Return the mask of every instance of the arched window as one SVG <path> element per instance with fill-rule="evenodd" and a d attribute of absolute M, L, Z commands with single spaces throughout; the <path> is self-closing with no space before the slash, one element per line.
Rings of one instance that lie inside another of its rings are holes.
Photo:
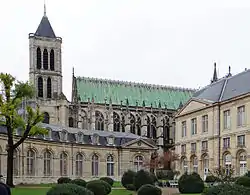
<path fill-rule="evenodd" d="M 28 150 L 26 158 L 27 165 L 26 169 L 27 167 L 27 175 L 30 176 L 35 176 L 35 153 L 34 151 L 30 149 L 31 150 Z"/>
<path fill-rule="evenodd" d="M 74 127 L 74 121 L 72 117 L 69 117 L 69 127 Z"/>
<path fill-rule="evenodd" d="M 130 132 L 134 134 L 136 133 L 135 130 L 135 126 L 136 126 L 135 122 L 135 118 L 133 114 L 130 114 Z"/>
<path fill-rule="evenodd" d="M 38 97 L 43 97 L 43 80 L 40 76 L 38 79 L 38 84 L 37 82 L 38 86 Z"/>
<path fill-rule="evenodd" d="M 51 80 L 50 76 L 47 80 L 47 98 L 51 98 L 52 96 L 52 91 L 51 84 Z"/>
<path fill-rule="evenodd" d="M 114 157 L 111 155 L 110 154 L 107 158 L 107 176 L 114 176 Z"/>
<path fill-rule="evenodd" d="M 150 119 L 148 115 L 146 119 L 147 123 L 147 137 L 149 138 L 153 137 L 151 135 L 151 132 Z"/>
<path fill-rule="evenodd" d="M 169 121 L 169 117 L 167 116 L 166 115 L 163 119 L 163 130 L 164 136 L 168 141 L 170 138 L 170 134 Z"/>
<path fill-rule="evenodd" d="M 43 155 L 44 161 L 44 176 L 51 176 L 52 174 L 52 156 L 50 152 L 49 151 L 45 151 Z"/>
<path fill-rule="evenodd" d="M 18 176 L 19 174 L 19 158 L 17 150 L 15 148 L 13 155 L 13 172 L 14 176 Z"/>
<path fill-rule="evenodd" d="M 120 119 L 119 115 L 115 112 L 113 112 L 113 131 L 118 132 L 120 132 Z"/>
<path fill-rule="evenodd" d="M 226 174 L 229 175 L 230 175 L 232 170 L 231 171 L 232 165 L 232 158 L 231 154 L 225 154 L 224 157 L 224 165 L 226 169 Z"/>
<path fill-rule="evenodd" d="M 36 57 L 37 69 L 41 69 L 41 50 L 38 46 L 36 53 Z"/>
<path fill-rule="evenodd" d="M 136 172 L 142 169 L 143 163 L 143 157 L 140 155 L 139 155 L 135 157 L 134 160 L 134 168 Z"/>
<path fill-rule="evenodd" d="M 44 49 L 43 54 L 43 68 L 46 70 L 48 70 L 48 53 L 47 49 Z"/>
<path fill-rule="evenodd" d="M 247 154 L 244 152 L 242 152 L 238 154 L 239 158 L 238 159 L 239 172 L 240 176 L 242 176 L 246 174 L 248 170 L 247 169 Z"/>
<path fill-rule="evenodd" d="M 82 120 L 83 120 L 82 128 L 86 130 L 88 129 L 88 121 L 87 116 L 84 116 Z"/>
<path fill-rule="evenodd" d="M 125 118 L 126 117 L 122 116 L 121 123 L 122 132 L 125 132 Z"/>
<path fill-rule="evenodd" d="M 192 164 L 193 168 L 193 172 L 199 173 L 198 172 L 198 158 L 195 156 L 194 155 L 191 159 Z"/>
<path fill-rule="evenodd" d="M 104 117 L 102 113 L 98 111 L 95 111 L 95 129 L 98 130 L 104 130 Z"/>
<path fill-rule="evenodd" d="M 151 134 L 153 139 L 156 139 L 157 137 L 156 123 L 156 118 L 152 116 L 151 129 Z"/>
<path fill-rule="evenodd" d="M 181 161 L 181 169 L 182 169 L 184 173 L 188 172 L 188 162 L 186 157 L 183 157 Z"/>
<path fill-rule="evenodd" d="M 83 176 L 83 155 L 79 153 L 76 155 L 76 176 L 81 177 Z"/>
<path fill-rule="evenodd" d="M 137 134 L 137 135 L 141 136 L 141 120 L 140 116 L 137 116 L 136 126 Z"/>
<path fill-rule="evenodd" d="M 46 111 L 44 114 L 44 118 L 43 123 L 49 124 L 50 120 L 50 117 L 48 113 Z"/>
<path fill-rule="evenodd" d="M 63 176 L 67 176 L 67 170 L 68 162 L 67 164 L 68 159 L 67 154 L 64 152 L 60 154 L 60 175 Z"/>
<path fill-rule="evenodd" d="M 54 51 L 55 50 L 51 49 L 50 54 L 50 70 L 53 71 L 54 71 L 55 67 L 54 69 L 54 63 L 55 65 L 54 60 Z"/>
<path fill-rule="evenodd" d="M 98 176 L 99 162 L 99 158 L 95 153 L 92 157 L 92 176 Z"/>

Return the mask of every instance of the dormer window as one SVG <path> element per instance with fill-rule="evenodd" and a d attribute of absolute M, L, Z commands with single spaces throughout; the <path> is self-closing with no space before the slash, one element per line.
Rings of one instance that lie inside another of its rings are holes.
<path fill-rule="evenodd" d="M 97 134 L 93 134 L 95 135 L 92 135 L 92 144 L 99 144 L 99 136 Z"/>
<path fill-rule="evenodd" d="M 47 132 L 48 130 L 47 134 L 44 135 L 44 139 L 48 139 L 46 140 L 52 139 L 52 130 L 48 128 L 47 127 Z"/>
<path fill-rule="evenodd" d="M 83 139 L 84 136 L 82 132 L 80 132 L 76 134 L 76 139 L 77 143 L 83 143 L 84 140 Z"/>
<path fill-rule="evenodd" d="M 61 133 L 60 137 L 61 141 L 67 141 L 67 132 L 68 131 L 65 130 L 61 131 Z"/>
<path fill-rule="evenodd" d="M 109 145 L 114 145 L 114 137 L 112 136 L 111 136 L 107 137 L 108 146 Z"/>

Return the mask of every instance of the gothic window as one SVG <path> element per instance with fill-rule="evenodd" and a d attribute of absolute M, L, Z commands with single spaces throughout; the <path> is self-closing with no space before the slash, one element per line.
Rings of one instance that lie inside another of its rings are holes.
<path fill-rule="evenodd" d="M 136 172 L 142 169 L 143 163 L 143 157 L 140 155 L 139 155 L 135 157 L 134 160 L 134 169 Z"/>
<path fill-rule="evenodd" d="M 41 69 L 41 50 L 38 46 L 36 53 L 36 57 L 37 69 Z"/>
<path fill-rule="evenodd" d="M 103 114 L 99 111 L 95 111 L 95 129 L 98 130 L 104 130 L 104 118 Z"/>
<path fill-rule="evenodd" d="M 81 177 L 83 176 L 83 155 L 80 153 L 79 152 L 76 156 L 76 176 Z"/>
<path fill-rule="evenodd" d="M 168 141 L 170 139 L 170 135 L 169 122 L 169 117 L 167 116 L 166 115 L 163 119 L 163 130 L 164 136 Z"/>
<path fill-rule="evenodd" d="M 82 125 L 83 129 L 86 129 L 84 130 L 88 129 L 88 123 L 87 116 L 84 116 L 82 120 L 83 120 L 83 124 Z"/>
<path fill-rule="evenodd" d="M 30 176 L 35 176 L 35 153 L 34 151 L 30 149 L 31 150 L 28 150 L 26 158 L 27 165 L 26 169 L 27 167 L 27 175 Z"/>
<path fill-rule="evenodd" d="M 150 119 L 148 115 L 146 119 L 147 123 L 147 137 L 150 138 L 151 138 L 151 130 Z"/>
<path fill-rule="evenodd" d="M 48 113 L 46 111 L 44 114 L 44 118 L 43 123 L 49 124 L 50 120 L 50 117 Z"/>
<path fill-rule="evenodd" d="M 52 94 L 52 93 L 51 90 L 52 92 L 51 84 L 51 80 L 50 76 L 47 80 L 47 98 L 51 98 Z"/>
<path fill-rule="evenodd" d="M 98 158 L 97 154 L 94 154 L 92 157 L 92 176 L 98 176 L 99 161 L 99 156 Z"/>
<path fill-rule="evenodd" d="M 152 116 L 151 129 L 151 135 L 153 139 L 156 139 L 157 135 L 156 124 L 156 118 Z"/>
<path fill-rule="evenodd" d="M 72 117 L 69 117 L 69 127 L 74 127 L 74 121 Z"/>
<path fill-rule="evenodd" d="M 137 116 L 136 128 L 137 130 L 137 135 L 141 136 L 141 120 L 140 116 Z"/>
<path fill-rule="evenodd" d="M 60 175 L 63 176 L 67 176 L 67 167 L 68 161 L 67 163 L 68 159 L 67 154 L 64 152 L 60 154 Z"/>
<path fill-rule="evenodd" d="M 135 123 L 135 119 L 134 115 L 130 114 L 130 132 L 134 134 L 135 134 L 135 128 L 136 124 Z"/>
<path fill-rule="evenodd" d="M 43 68 L 46 70 L 48 70 L 48 53 L 47 49 L 44 49 L 43 54 Z"/>
<path fill-rule="evenodd" d="M 14 176 L 18 176 L 19 164 L 19 158 L 17 150 L 15 148 L 13 155 L 13 172 Z"/>
<path fill-rule="evenodd" d="M 107 158 L 107 176 L 114 176 L 114 157 L 111 155 L 110 154 Z"/>
<path fill-rule="evenodd" d="M 126 117 L 122 116 L 121 124 L 122 132 L 125 132 L 125 118 Z"/>
<path fill-rule="evenodd" d="M 52 163 L 52 156 L 50 152 L 49 151 L 45 151 L 44 154 L 44 176 L 50 176 L 52 173 L 52 165 L 51 167 Z"/>
<path fill-rule="evenodd" d="M 54 71 L 55 67 L 54 69 L 54 63 L 55 65 L 54 60 L 54 51 L 55 50 L 51 49 L 50 54 L 50 70 L 53 71 Z"/>
<path fill-rule="evenodd" d="M 118 132 L 120 132 L 120 119 L 119 115 L 115 112 L 113 112 L 113 131 Z"/>
<path fill-rule="evenodd" d="M 38 97 L 43 97 L 43 80 L 40 76 L 38 79 Z"/>

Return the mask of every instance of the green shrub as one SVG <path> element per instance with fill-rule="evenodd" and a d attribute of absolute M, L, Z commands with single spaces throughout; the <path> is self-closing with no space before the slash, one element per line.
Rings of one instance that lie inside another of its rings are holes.
<path fill-rule="evenodd" d="M 86 188 L 93 192 L 94 194 L 95 195 L 108 195 L 111 191 L 112 190 L 110 185 L 106 182 L 102 180 L 94 180 L 87 182 Z"/>
<path fill-rule="evenodd" d="M 0 181 L 0 185 L 4 186 L 7 191 L 7 195 L 11 195 L 11 191 L 9 186 L 8 185 L 1 182 Z M 0 194 L 1 194 L 1 193 L 0 192 Z"/>
<path fill-rule="evenodd" d="M 141 186 L 145 184 L 149 184 L 154 185 L 154 183 L 153 179 L 151 175 L 148 171 L 142 170 L 141 170 L 137 172 L 134 178 L 134 185 L 136 190 L 138 190 Z"/>
<path fill-rule="evenodd" d="M 63 184 L 59 184 L 51 188 L 50 189 L 47 193 L 46 195 L 93 195 L 93 193 L 87 189 L 83 187 L 79 186 L 75 184 L 69 183 L 65 183 Z"/>
<path fill-rule="evenodd" d="M 0 194 L 3 195 L 9 195 L 7 190 L 4 184 L 2 182 L 0 185 Z"/>
<path fill-rule="evenodd" d="M 208 175 L 210 176 L 207 176 L 205 182 L 210 183 L 215 182 L 219 182 L 220 180 L 220 179 L 212 175 Z"/>
<path fill-rule="evenodd" d="M 130 191 L 135 191 L 136 189 L 134 185 L 135 184 L 128 184 L 125 188 Z"/>
<path fill-rule="evenodd" d="M 248 187 L 250 187 L 250 177 L 245 176 L 241 176 L 243 177 L 239 177 L 236 181 L 235 184 L 237 184 L 241 186 Z"/>
<path fill-rule="evenodd" d="M 203 192 L 205 185 L 204 187 L 204 183 L 200 176 L 196 173 L 189 174 L 185 173 L 180 178 L 178 182 L 179 192 L 182 193 L 199 193 Z"/>
<path fill-rule="evenodd" d="M 60 177 L 57 181 L 58 184 L 69 183 L 71 182 L 71 179 L 67 177 Z"/>
<path fill-rule="evenodd" d="M 158 181 L 158 180 L 155 174 L 151 172 L 150 171 L 150 176 L 151 176 L 154 183 Z"/>
<path fill-rule="evenodd" d="M 233 184 L 232 185 L 228 184 L 222 184 L 220 185 L 211 187 L 206 189 L 202 194 L 203 195 L 249 195 L 249 188 L 246 188 L 246 187 Z"/>
<path fill-rule="evenodd" d="M 139 189 L 137 193 L 137 195 L 161 195 L 162 193 L 161 189 L 155 186 L 148 184 L 144 184 L 146 185 L 142 185 Z"/>
<path fill-rule="evenodd" d="M 87 183 L 85 180 L 81 179 L 75 179 L 70 182 L 71 183 L 84 187 L 86 187 L 86 183 Z"/>
<path fill-rule="evenodd" d="M 112 178 L 108 177 L 103 177 L 99 179 L 102 180 L 106 182 L 112 187 L 114 183 L 114 180 Z"/>
<path fill-rule="evenodd" d="M 250 177 L 250 171 L 246 171 L 248 172 L 245 174 L 245 176 Z"/>
<path fill-rule="evenodd" d="M 127 170 L 129 171 L 124 172 L 123 177 L 122 175 L 121 183 L 123 186 L 124 187 L 127 189 L 127 187 L 129 184 L 133 184 L 135 175 L 136 175 L 136 172 L 135 172 L 131 170 Z"/>

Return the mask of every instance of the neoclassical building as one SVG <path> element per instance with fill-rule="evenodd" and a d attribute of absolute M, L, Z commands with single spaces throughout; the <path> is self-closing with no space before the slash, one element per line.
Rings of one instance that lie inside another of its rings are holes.
<path fill-rule="evenodd" d="M 68 176 L 72 178 L 82 178 L 89 179 L 104 176 L 109 176 L 118 179 L 126 169 L 132 169 L 137 170 L 143 167 L 143 162 L 149 160 L 151 153 L 162 148 L 165 143 L 172 144 L 174 137 L 173 116 L 178 107 L 188 101 L 195 90 L 189 89 L 155 85 L 91 78 L 76 76 L 73 70 L 72 81 L 72 100 L 67 100 L 62 90 L 62 61 L 61 52 L 62 38 L 56 36 L 45 12 L 35 33 L 29 33 L 29 53 L 30 57 L 29 80 L 36 88 L 36 96 L 34 100 L 24 101 L 23 104 L 39 104 L 41 110 L 45 115 L 43 126 L 48 129 L 48 135 L 44 136 L 30 137 L 15 151 L 14 170 L 16 183 L 43 183 L 54 182 L 61 176 Z M 5 129 L 1 128 L 1 159 L 1 173 L 6 177 L 6 144 Z M 20 135 L 20 132 L 16 132 L 17 139 Z M 22 107 L 19 111 L 22 115 Z"/>
<path fill-rule="evenodd" d="M 250 127 L 250 121 L 249 117 L 250 109 L 250 89 L 248 85 L 250 81 L 250 70 L 246 70 L 236 75 L 232 76 L 229 69 L 229 73 L 224 77 L 220 79 L 217 78 L 216 67 L 215 68 L 214 77 L 211 84 L 198 91 L 194 95 L 178 112 L 175 119 L 176 125 L 176 134 L 175 138 L 176 147 L 176 151 L 181 157 L 177 165 L 178 169 L 182 172 L 197 172 L 204 177 L 208 174 L 208 170 L 213 170 L 220 166 L 226 167 L 228 171 L 233 167 L 235 176 L 244 175 L 250 167 L 249 153 L 250 153 L 249 145 L 247 141 L 250 137 L 249 131 Z"/>

